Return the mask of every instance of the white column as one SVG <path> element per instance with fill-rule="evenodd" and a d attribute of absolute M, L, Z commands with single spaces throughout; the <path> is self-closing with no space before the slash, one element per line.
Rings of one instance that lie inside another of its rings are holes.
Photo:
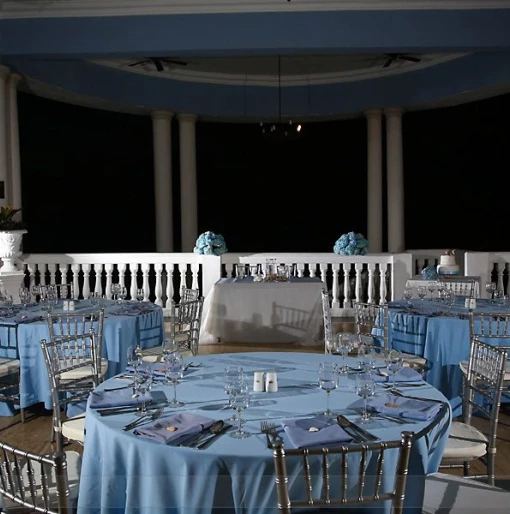
<path fill-rule="evenodd" d="M 154 171 L 155 205 L 156 247 L 157 252 L 173 252 L 173 248 L 172 181 L 171 121 L 173 113 L 166 111 L 155 111 L 152 113 L 153 135 Z"/>
<path fill-rule="evenodd" d="M 17 74 L 11 74 L 8 83 L 8 112 L 9 124 L 8 151 L 10 171 L 10 189 L 8 197 L 9 204 L 16 208 L 22 208 L 21 174 L 19 136 L 18 110 L 17 101 L 17 85 L 21 77 Z M 22 215 L 22 211 L 18 216 Z"/>
<path fill-rule="evenodd" d="M 197 117 L 192 114 L 178 114 L 179 128 L 180 158 L 180 189 L 181 211 L 181 232 L 182 252 L 192 252 L 198 235 L 197 194 L 196 161 L 196 145 L 195 130 Z"/>
<path fill-rule="evenodd" d="M 382 110 L 372 110 L 365 113 L 367 120 L 367 238 L 369 245 L 369 252 L 374 253 L 381 253 L 383 248 L 383 207 L 382 174 Z"/>
<path fill-rule="evenodd" d="M 386 123 L 387 167 L 387 193 L 388 215 L 388 252 L 393 253 L 403 252 L 405 250 L 404 197 L 403 155 L 402 142 L 402 125 L 401 120 L 403 112 L 402 108 L 391 108 L 385 109 Z"/>
<path fill-rule="evenodd" d="M 1 65 L 0 66 L 0 206 L 8 205 L 7 193 L 8 191 L 8 166 L 7 139 L 8 131 L 7 102 L 7 81 L 9 74 L 9 69 Z"/>

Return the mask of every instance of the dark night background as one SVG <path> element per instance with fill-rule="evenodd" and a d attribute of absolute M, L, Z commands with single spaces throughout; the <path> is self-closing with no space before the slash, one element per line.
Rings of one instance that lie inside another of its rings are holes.
<path fill-rule="evenodd" d="M 335 241 L 342 234 L 352 230 L 366 234 L 366 121 L 363 117 L 344 121 L 306 123 L 300 140 L 275 143 L 262 138 L 258 124 L 197 122 L 198 233 L 208 230 L 223 234 L 230 252 L 331 252 Z M 23 218 L 30 228 L 23 242 L 24 253 L 155 252 L 154 193 L 151 118 L 74 106 L 19 92 L 18 98 L 22 179 Z M 403 119 L 406 249 L 454 248 L 484 251 L 510 250 L 510 241 L 500 232 L 507 220 L 507 193 L 510 153 L 507 122 L 510 111 L 510 94 L 454 107 L 405 113 Z M 180 251 L 180 215 L 178 123 L 173 120 L 173 202 L 175 251 Z"/>

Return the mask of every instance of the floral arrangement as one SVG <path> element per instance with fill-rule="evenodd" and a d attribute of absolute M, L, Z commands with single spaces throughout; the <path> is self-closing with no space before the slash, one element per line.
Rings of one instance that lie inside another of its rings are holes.
<path fill-rule="evenodd" d="M 421 275 L 424 280 L 435 280 L 437 277 L 437 267 L 432 265 L 422 268 Z"/>
<path fill-rule="evenodd" d="M 228 251 L 227 250 L 225 240 L 221 234 L 216 234 L 210 231 L 208 231 L 201 234 L 197 239 L 195 244 L 194 253 L 198 254 L 207 255 L 214 255 L 218 256 Z"/>
<path fill-rule="evenodd" d="M 344 255 L 365 255 L 367 252 L 368 242 L 361 233 L 349 232 L 350 233 L 343 234 L 335 243 L 333 250 L 335 254 Z"/>
<path fill-rule="evenodd" d="M 11 206 L 2 206 L 0 209 L 0 230 L 5 231 L 22 230 L 26 229 L 26 224 L 22 221 L 14 219 L 14 216 L 21 211 L 21 208 L 15 208 Z"/>

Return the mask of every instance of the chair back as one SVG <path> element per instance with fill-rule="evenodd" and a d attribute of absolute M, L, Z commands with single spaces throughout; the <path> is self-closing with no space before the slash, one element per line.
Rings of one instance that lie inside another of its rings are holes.
<path fill-rule="evenodd" d="M 403 432 L 400 440 L 354 444 L 322 448 L 316 447 L 296 449 L 284 449 L 281 439 L 273 442 L 273 453 L 279 513 L 292 514 L 294 508 L 313 508 L 328 507 L 332 510 L 336 506 L 371 504 L 379 503 L 381 508 L 387 500 L 391 502 L 393 514 L 402 514 L 406 490 L 406 486 L 413 436 L 412 432 Z M 391 479 L 386 478 L 390 467 L 383 465 L 392 450 L 398 452 L 396 466 L 392 467 L 395 472 Z M 293 475 L 289 477 L 288 468 L 293 469 Z"/>
<path fill-rule="evenodd" d="M 323 318 L 324 334 L 324 353 L 332 353 L 334 349 L 334 340 L 333 342 L 334 335 L 332 325 L 332 319 L 330 303 L 330 294 L 324 287 L 321 291 L 321 297 Z"/>
<path fill-rule="evenodd" d="M 51 514 L 72 513 L 66 457 L 65 452 L 58 452 L 51 454 L 40 455 L 0 442 L 0 493 L 4 499 L 8 499 L 17 504 L 36 511 Z"/>
<path fill-rule="evenodd" d="M 172 303 L 170 316 L 171 318 L 169 340 L 174 343 L 182 350 L 189 350 L 193 355 L 197 355 L 199 347 L 199 339 L 201 324 L 204 298 L 200 297 L 195 300 L 176 303 Z"/>
<path fill-rule="evenodd" d="M 187 288 L 186 286 L 182 286 L 181 288 L 180 295 L 180 303 L 195 300 L 199 299 L 200 293 L 199 289 Z"/>
<path fill-rule="evenodd" d="M 354 321 L 359 345 L 361 346 L 367 343 L 367 339 L 373 341 L 374 337 L 382 341 L 383 347 L 385 351 L 390 350 L 389 333 L 389 318 L 388 307 L 386 304 L 382 305 L 353 301 L 354 315 Z"/>
<path fill-rule="evenodd" d="M 444 285 L 445 290 L 449 290 L 453 292 L 455 296 L 470 298 L 475 298 L 477 295 L 478 297 L 477 290 L 479 291 L 479 285 L 476 279 L 472 278 L 462 277 L 443 275 L 438 275 L 438 281 Z"/>
<path fill-rule="evenodd" d="M 497 431 L 502 394 L 505 389 L 505 377 L 508 354 L 510 349 L 510 316 L 509 312 L 499 313 L 475 313 L 470 311 L 470 350 L 467 373 L 463 377 L 463 412 L 464 422 L 470 424 L 474 412 L 480 414 L 489 419 L 487 451 L 489 458 L 493 459 L 496 452 Z"/>

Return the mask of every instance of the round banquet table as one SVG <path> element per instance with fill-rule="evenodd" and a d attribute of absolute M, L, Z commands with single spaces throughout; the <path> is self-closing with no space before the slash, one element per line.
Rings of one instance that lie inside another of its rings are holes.
<path fill-rule="evenodd" d="M 250 407 L 243 412 L 245 430 L 253 434 L 247 439 L 235 439 L 226 434 L 216 439 L 213 444 L 202 450 L 155 442 L 121 429 L 137 417 L 131 412 L 102 417 L 94 408 L 87 407 L 86 433 L 79 492 L 78 513 L 170 513 L 183 514 L 228 513 L 269 514 L 277 512 L 276 491 L 274 484 L 273 457 L 260 430 L 260 420 L 274 420 L 277 424 L 284 418 L 312 416 L 324 411 L 326 403 L 326 393 L 317 387 L 318 363 L 327 360 L 340 361 L 338 356 L 310 353 L 286 352 L 254 352 L 195 356 L 191 362 L 201 366 L 188 369 L 177 389 L 177 397 L 186 404 L 178 409 L 165 408 L 165 416 L 185 410 L 216 419 L 227 419 L 231 414 L 223 387 L 223 369 L 229 365 L 241 365 L 251 380 L 255 371 L 276 371 L 278 375 L 278 392 L 252 393 Z M 411 454 L 405 513 L 420 513 L 425 474 L 437 471 L 451 426 L 451 410 L 444 396 L 429 384 L 405 390 L 411 396 L 437 399 L 446 403 L 433 420 L 399 424 L 379 417 L 363 427 L 382 439 L 399 439 L 402 430 L 425 433 L 414 442 Z M 355 421 L 361 400 L 354 392 L 354 374 L 341 377 L 339 388 L 331 393 L 331 409 L 337 414 L 343 414 Z M 125 379 L 110 378 L 97 389 L 126 385 Z M 394 473 L 396 461 L 387 455 L 385 473 Z M 173 388 L 161 383 L 153 391 L 162 391 L 172 399 Z M 359 512 L 373 512 L 368 506 Z"/>

